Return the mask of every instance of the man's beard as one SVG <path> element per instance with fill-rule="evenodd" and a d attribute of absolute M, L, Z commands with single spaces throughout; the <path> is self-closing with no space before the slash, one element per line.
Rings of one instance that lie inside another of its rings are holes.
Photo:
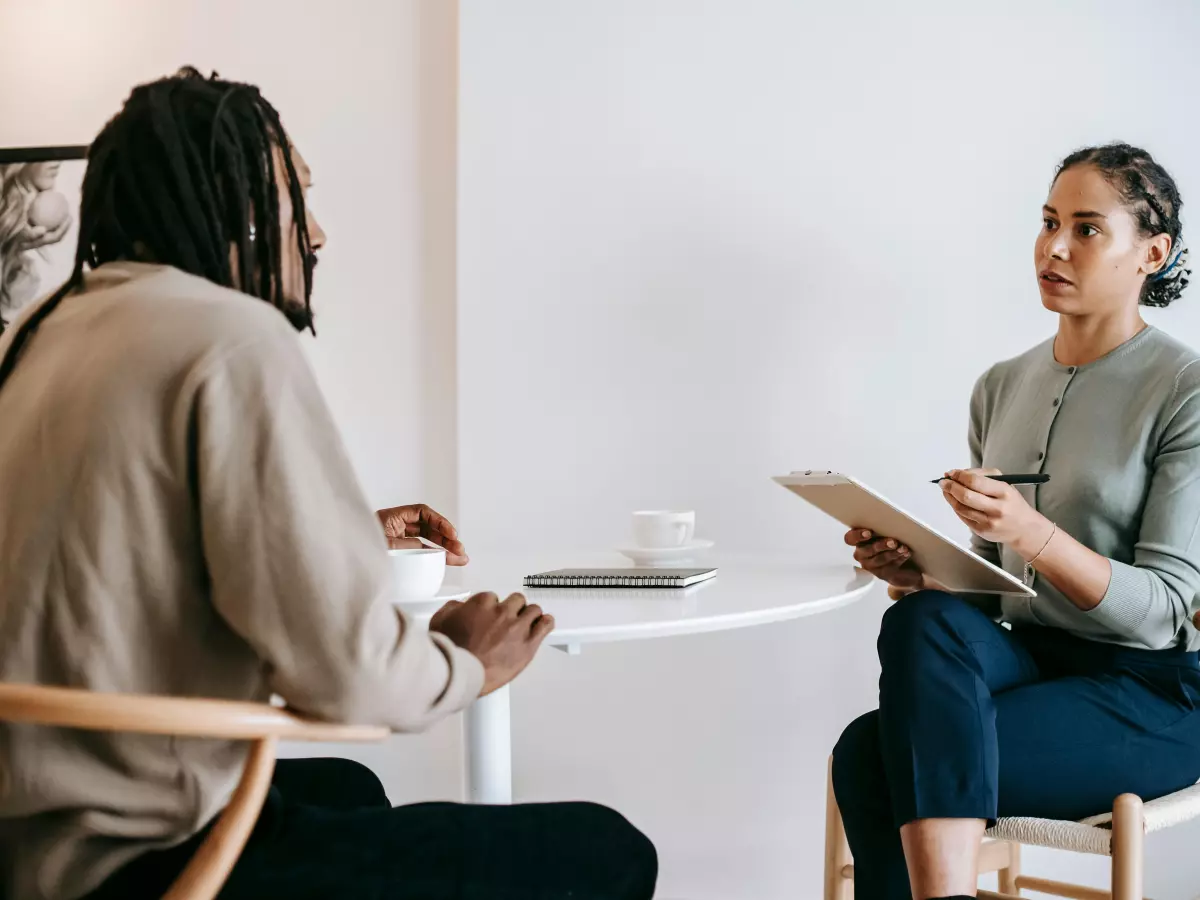
<path fill-rule="evenodd" d="M 284 304 L 281 310 L 297 331 L 311 330 L 315 337 L 315 315 L 311 310 L 311 305 L 300 299 L 289 298 L 285 299 Z M 313 283 L 315 269 L 318 263 L 318 257 L 314 252 L 306 255 L 304 264 L 307 277 L 305 279 L 311 295 L 311 287 Z"/>

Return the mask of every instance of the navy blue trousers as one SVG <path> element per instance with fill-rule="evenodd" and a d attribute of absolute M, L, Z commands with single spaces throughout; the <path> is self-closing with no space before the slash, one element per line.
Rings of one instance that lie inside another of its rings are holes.
<path fill-rule="evenodd" d="M 921 818 L 995 819 L 1006 815 L 1077 819 L 1109 811 L 1116 796 L 1129 791 L 1150 800 L 1200 781 L 1200 665 L 1196 652 L 1128 649 L 1081 639 L 1060 630 L 1037 627 L 1002 628 L 972 606 L 948 594 L 926 590 L 900 600 L 885 613 L 878 644 L 881 667 L 879 710 L 859 718 L 845 730 L 833 753 L 833 783 L 855 864 L 855 900 L 909 900 L 911 893 L 898 829 Z"/>

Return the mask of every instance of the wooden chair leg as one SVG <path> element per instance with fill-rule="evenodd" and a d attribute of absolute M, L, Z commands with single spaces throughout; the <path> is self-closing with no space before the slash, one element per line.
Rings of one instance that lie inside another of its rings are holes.
<path fill-rule="evenodd" d="M 1014 896 L 1019 896 L 1021 892 L 1016 882 L 1020 875 L 1020 860 L 1021 848 L 1019 844 L 1009 843 L 1008 847 L 1009 855 L 1009 862 L 1006 867 L 998 871 L 998 887 L 999 893 Z"/>
<path fill-rule="evenodd" d="M 195 854 L 164 896 L 162 900 L 212 900 L 219 892 L 239 856 L 255 825 L 269 789 L 274 768 L 277 740 L 271 737 L 254 741 L 241 778 L 228 804 Z"/>
<path fill-rule="evenodd" d="M 843 871 L 851 862 L 851 856 L 845 834 L 843 823 L 832 786 L 832 759 L 830 759 L 827 774 L 824 893 L 824 900 L 851 900 L 852 880 L 844 876 Z"/>
<path fill-rule="evenodd" d="M 1111 878 L 1112 900 L 1143 900 L 1144 880 L 1144 847 L 1145 835 L 1143 801 L 1133 794 L 1124 794 L 1117 798 L 1114 804 L 1112 826 L 1112 873 Z"/>

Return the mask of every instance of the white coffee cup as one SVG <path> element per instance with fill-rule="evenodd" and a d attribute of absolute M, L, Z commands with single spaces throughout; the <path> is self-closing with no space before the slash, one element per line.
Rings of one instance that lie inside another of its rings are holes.
<path fill-rule="evenodd" d="M 436 596 L 444 580 L 446 564 L 446 554 L 444 550 L 421 547 L 410 549 L 392 549 L 388 551 L 393 567 L 397 599 L 412 602 L 430 600 Z"/>
<path fill-rule="evenodd" d="M 689 544 L 694 536 L 695 524 L 695 511 L 658 511 L 638 511 L 633 513 L 632 523 L 633 537 L 637 547 L 655 549 L 678 547 Z"/>

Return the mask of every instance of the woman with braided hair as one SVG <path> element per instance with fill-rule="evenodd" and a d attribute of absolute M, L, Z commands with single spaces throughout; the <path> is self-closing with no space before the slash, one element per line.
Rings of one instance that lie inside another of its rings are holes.
<path fill-rule="evenodd" d="M 423 505 L 370 511 L 296 334 L 314 328 L 311 278 L 325 236 L 306 203 L 312 176 L 273 108 L 255 87 L 189 71 L 137 87 L 91 145 L 83 186 L 76 260 L 67 283 L 16 318 L 0 345 L 0 680 L 133 693 L 264 701 L 275 693 L 309 716 L 420 731 L 519 675 L 554 623 L 521 596 L 480 595 L 441 610 L 423 631 L 395 609 L 387 542 L 420 535 L 444 545 L 450 565 L 467 562 L 453 526 Z M 654 847 L 633 826 L 608 808 L 582 803 L 496 807 L 431 804 L 392 808 L 371 770 L 345 760 L 281 760 L 255 832 L 221 891 L 226 900 L 381 898 L 575 898 L 650 900 L 658 872 Z M 160 897 L 200 845 L 237 781 L 247 751 L 244 743 L 72 731 L 3 724 L 0 735 L 0 893 L 12 900 L 139 900 Z"/>
<path fill-rule="evenodd" d="M 1076 820 L 1113 810 L 1113 800 L 1125 792 L 1154 800 L 1200 781 L 1200 634 L 1192 619 L 1200 589 L 1200 355 L 1143 320 L 1140 307 L 1167 307 L 1181 297 L 1189 278 L 1176 182 L 1146 151 L 1122 143 L 1073 152 L 1059 167 L 1044 207 L 1033 260 L 1043 307 L 1057 315 L 1057 335 L 1015 359 L 994 365 L 976 384 L 970 407 L 970 469 L 948 471 L 941 483 L 946 501 L 971 532 L 974 551 L 1035 587 L 1038 596 L 955 596 L 921 572 L 900 542 L 854 529 L 845 537 L 860 564 L 888 583 L 894 603 L 884 617 L 878 644 L 881 666 L 879 708 L 848 726 L 833 752 L 833 784 L 855 863 L 857 900 L 899 900 L 974 896 L 980 842 L 988 822 L 1010 816 Z M 1002 472 L 1049 474 L 1046 484 L 1019 488 L 988 477 Z"/>

